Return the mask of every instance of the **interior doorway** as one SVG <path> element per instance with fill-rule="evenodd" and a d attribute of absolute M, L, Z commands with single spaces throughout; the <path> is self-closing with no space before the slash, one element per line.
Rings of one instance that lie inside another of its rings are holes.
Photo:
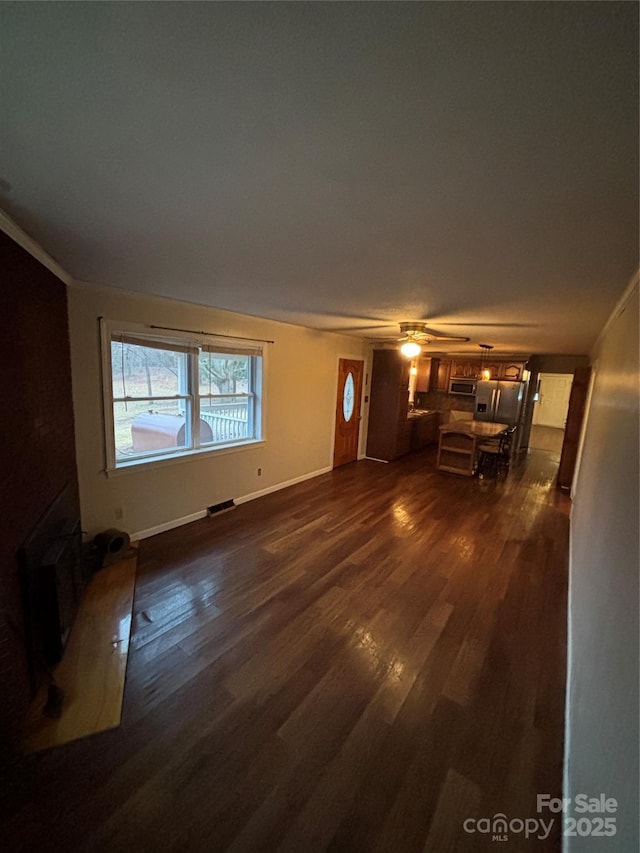
<path fill-rule="evenodd" d="M 559 457 L 561 452 L 564 439 L 570 397 L 573 378 L 573 374 L 562 374 L 540 373 L 535 394 L 532 424 L 529 443 L 529 448 L 550 452 Z"/>

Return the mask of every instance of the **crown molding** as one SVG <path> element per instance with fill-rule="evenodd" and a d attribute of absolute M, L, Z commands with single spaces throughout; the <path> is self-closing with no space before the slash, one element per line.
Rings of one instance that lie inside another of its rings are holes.
<path fill-rule="evenodd" d="M 0 229 L 43 265 L 54 275 L 67 285 L 73 284 L 73 277 L 63 269 L 58 262 L 47 253 L 40 245 L 40 244 L 29 235 L 4 211 L 0 208 Z"/>

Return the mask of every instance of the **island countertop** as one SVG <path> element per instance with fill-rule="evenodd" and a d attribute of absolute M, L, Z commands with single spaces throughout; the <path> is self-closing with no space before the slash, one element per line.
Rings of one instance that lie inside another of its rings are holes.
<path fill-rule="evenodd" d="M 485 438 L 495 437 L 509 428 L 509 425 L 504 423 L 496 423 L 473 420 L 468 420 L 464 421 L 454 421 L 440 426 L 440 432 L 446 431 L 462 433 Z"/>

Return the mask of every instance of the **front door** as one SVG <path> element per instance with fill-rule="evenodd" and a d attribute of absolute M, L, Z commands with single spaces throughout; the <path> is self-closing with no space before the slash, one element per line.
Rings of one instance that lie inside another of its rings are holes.
<path fill-rule="evenodd" d="M 364 362 L 359 360 L 339 359 L 337 406 L 336 407 L 334 453 L 333 466 L 337 467 L 356 460 L 358 453 L 360 415 Z"/>

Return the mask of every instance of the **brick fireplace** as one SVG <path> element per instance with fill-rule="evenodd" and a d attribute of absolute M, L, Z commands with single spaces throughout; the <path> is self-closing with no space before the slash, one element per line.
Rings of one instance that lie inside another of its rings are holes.
<path fill-rule="evenodd" d="M 79 513 L 66 290 L 66 285 L 4 233 L 0 233 L 0 267 L 3 284 L 3 305 L 0 340 L 0 364 L 3 372 L 1 418 L 1 437 L 2 488 L 0 492 L 0 516 L 3 520 L 0 545 L 0 757 L 7 757 L 15 746 L 20 726 L 31 697 L 31 686 L 17 553 L 40 519 L 63 489 L 68 488 L 71 502 Z"/>

